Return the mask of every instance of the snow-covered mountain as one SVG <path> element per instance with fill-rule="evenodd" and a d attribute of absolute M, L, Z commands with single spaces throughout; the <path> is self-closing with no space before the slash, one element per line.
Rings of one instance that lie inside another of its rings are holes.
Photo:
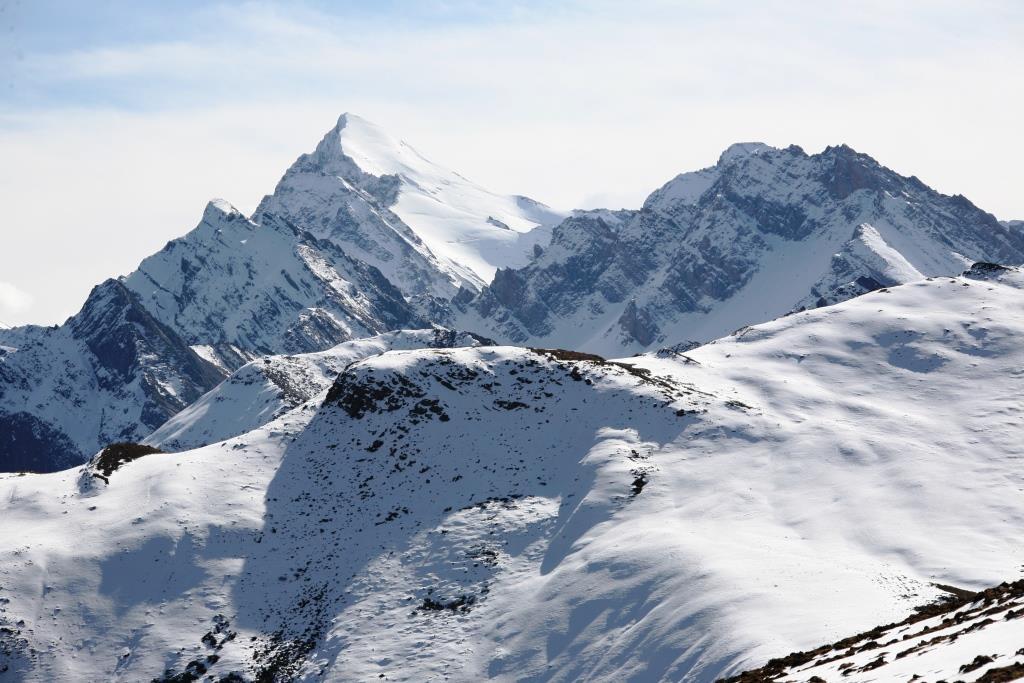
<path fill-rule="evenodd" d="M 312 153 L 302 155 L 285 174 L 272 195 L 266 197 L 257 209 L 256 216 L 266 212 L 284 217 L 317 236 L 338 244 L 349 254 L 380 269 L 409 298 L 425 296 L 452 298 L 462 286 L 474 292 L 490 282 L 497 268 L 525 266 L 538 248 L 550 240 L 550 228 L 565 216 L 527 197 L 498 195 L 428 160 L 403 141 L 394 138 L 375 125 L 353 114 L 343 114 Z"/>
<path fill-rule="evenodd" d="M 45 475 L 0 476 L 0 680 L 406 680 L 712 680 L 912 614 L 915 606 L 1018 576 L 1024 559 L 1021 383 L 1024 378 L 1024 272 L 985 262 L 953 278 L 973 261 L 1024 262 L 1024 230 L 841 146 L 814 155 L 752 143 L 734 145 L 710 168 L 680 175 L 651 195 L 640 210 L 556 212 L 523 197 L 496 195 L 436 165 L 359 117 L 344 114 L 311 154 L 301 156 L 251 218 L 216 199 L 195 229 L 143 261 L 133 274 L 97 285 L 80 312 L 61 326 L 0 329 L 0 469 L 52 470 L 90 463 Z M 938 611 L 823 650 L 748 673 L 741 681 L 898 675 L 996 676 L 1017 654 L 1006 644 L 1023 635 L 1014 595 L 997 604 L 964 600 L 952 625 Z M 499 346 L 476 334 L 429 326 L 441 322 L 534 348 Z M 645 355 L 610 362 L 579 350 L 623 355 L 662 347 Z M 890 638 L 919 649 L 900 659 Z"/>
<path fill-rule="evenodd" d="M 348 340 L 402 327 L 420 327 L 424 324 L 389 280 L 371 266 L 350 257 L 332 242 L 318 239 L 277 216 L 262 213 L 259 224 L 249 220 L 224 201 L 210 202 L 199 225 L 186 235 L 168 243 L 161 251 L 147 258 L 124 281 L 153 315 L 174 329 L 215 362 L 232 369 L 258 354 L 318 351 Z"/>
<path fill-rule="evenodd" d="M 404 328 L 422 328 L 451 319 L 449 300 L 464 287 L 463 300 L 484 285 L 498 267 L 521 267 L 550 237 L 550 226 L 563 216 L 526 197 L 498 195 L 432 163 L 363 119 L 344 114 L 312 154 L 301 156 L 249 220 L 224 200 L 210 201 L 198 226 L 144 261 L 120 282 L 134 294 L 133 305 L 155 320 L 224 375 L 261 355 L 319 352 L 342 342 Z M 0 440 L 0 470 L 31 466 L 49 469 L 82 461 L 111 437 L 138 439 L 192 401 L 210 383 L 190 384 L 176 400 L 162 402 L 160 412 L 147 411 L 145 422 L 129 425 L 137 410 L 97 401 L 102 418 L 75 421 L 74 427 L 55 425 L 51 413 L 66 402 L 80 400 L 79 394 L 47 395 L 64 387 L 46 378 L 51 364 L 89 368 L 95 363 L 81 345 L 54 341 L 74 334 L 17 328 L 0 332 L 0 351 L 5 359 L 0 382 L 5 418 L 11 426 Z M 134 397 L 134 376 L 104 378 L 106 391 Z M 30 358 L 23 350 L 24 335 L 48 337 L 47 349 Z M 129 347 L 136 342 L 120 328 L 109 331 L 104 343 Z M 176 363 L 183 357 L 156 354 L 157 364 Z M 191 377 L 194 369 L 184 366 L 163 371 Z M 37 455 L 43 443 L 53 446 L 48 456 Z"/>
<path fill-rule="evenodd" d="M 794 310 L 833 303 L 882 287 L 936 275 L 955 275 L 977 260 L 1024 264 L 1024 232 L 1003 224 L 962 197 L 940 195 L 914 177 L 903 177 L 843 145 L 810 156 L 794 146 L 779 150 L 755 142 L 730 146 L 714 167 L 680 175 L 652 194 L 636 212 L 579 212 L 555 228 L 551 246 L 524 268 L 499 270 L 492 284 L 456 318 L 459 328 L 477 330 L 501 340 L 579 349 L 611 354 L 630 353 L 685 340 L 708 341 L 740 327 Z"/>
<path fill-rule="evenodd" d="M 1018 575 L 1022 564 L 1024 422 L 1019 399 L 1024 365 L 1024 272 L 979 265 L 966 277 L 924 279 L 756 326 L 686 353 L 670 350 L 615 362 L 571 352 L 492 347 L 390 351 L 352 363 L 326 392 L 250 433 L 177 455 L 120 447 L 84 468 L 46 475 L 0 475 L 0 662 L 16 680 L 226 680 L 429 681 L 711 680 L 908 616 L 913 608 L 946 594 L 940 585 L 975 590 Z"/>
<path fill-rule="evenodd" d="M 196 354 L 173 329 L 156 320 L 129 289 L 117 280 L 109 280 L 94 288 L 80 312 L 58 327 L 22 327 L 10 341 L 18 344 L 0 349 L 0 464 L 4 470 L 54 471 L 80 464 L 104 445 L 114 441 L 139 440 L 221 381 L 225 373 Z"/>
<path fill-rule="evenodd" d="M 25 327 L 2 330 L 0 345 L 0 470 L 54 470 L 79 464 L 109 442 L 142 439 L 250 359 L 263 354 L 318 351 L 347 340 L 404 327 L 422 327 L 427 324 L 378 270 L 351 258 L 331 242 L 317 239 L 286 221 L 266 214 L 255 224 L 221 200 L 209 203 L 198 227 L 143 261 L 138 270 L 119 280 L 110 280 L 95 288 L 80 312 L 58 328 Z"/>
<path fill-rule="evenodd" d="M 810 156 L 795 147 L 779 150 L 755 143 L 733 145 L 714 167 L 680 175 L 653 194 L 639 211 L 581 211 L 558 224 L 549 245 L 550 227 L 564 216 L 526 198 L 494 194 L 432 163 L 367 121 L 346 113 L 311 154 L 301 156 L 250 219 L 219 199 L 209 204 L 198 227 L 146 259 L 122 281 L 146 312 L 224 375 L 261 355 L 314 353 L 346 341 L 398 329 L 444 324 L 514 343 L 582 349 L 616 355 L 690 341 L 706 341 L 734 329 L 796 309 L 814 307 L 927 275 L 956 273 L 974 259 L 1014 263 L 1024 262 L 1024 234 L 1014 222 L 1000 223 L 962 198 L 936 194 L 915 178 L 904 178 L 843 146 Z M 7 382 L 39 385 L 30 390 L 0 388 L 13 399 L 2 409 L 18 423 L 9 433 L 31 432 L 35 441 L 65 444 L 48 459 L 65 465 L 86 456 L 112 432 L 97 419 L 76 424 L 70 443 L 45 430 L 54 425 L 49 412 L 67 397 L 43 395 L 58 386 L 44 378 L 49 361 L 10 351 L 27 347 L 35 328 L 0 330 L 3 355 L 25 364 L 6 362 Z M 116 432 L 137 436 L 186 405 L 201 382 L 130 430 L 127 416 Z M 28 439 L 0 441 L 0 464 L 11 470 Z M 87 368 L 93 361 L 66 348 L 61 362 Z M 107 381 L 107 391 L 134 392 Z M 191 367 L 166 370 L 191 376 Z M 132 345 L 130 336 L 109 343 Z"/>
<path fill-rule="evenodd" d="M 390 350 L 404 350 L 422 348 L 450 348 L 491 344 L 495 342 L 473 334 L 440 328 L 421 330 L 402 330 L 342 343 L 325 351 L 305 354 L 268 356 L 251 361 L 233 373 L 223 382 L 169 420 L 144 440 L 145 444 L 167 451 L 187 450 L 227 439 L 253 430 L 279 417 L 326 390 L 348 365 L 358 360 Z"/>

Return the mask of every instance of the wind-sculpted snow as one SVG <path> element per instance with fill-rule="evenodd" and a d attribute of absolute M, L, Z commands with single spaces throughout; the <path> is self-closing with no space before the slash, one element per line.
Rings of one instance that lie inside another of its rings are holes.
<path fill-rule="evenodd" d="M 979 264 L 966 277 L 938 278 L 879 290 L 835 306 L 797 313 L 701 347 L 614 361 L 572 352 L 493 347 L 388 351 L 347 366 L 327 393 L 244 435 L 181 454 L 152 454 L 121 464 L 104 482 L 82 471 L 0 478 L 0 661 L 17 680 L 148 680 L 200 671 L 216 680 L 462 681 L 711 680 L 902 619 L 951 588 L 978 589 L 1017 577 L 1024 559 L 1018 531 L 1024 521 L 1020 386 L 1024 376 L 1024 276 L 1017 270 Z"/>
<path fill-rule="evenodd" d="M 843 145 L 809 156 L 796 146 L 780 150 L 752 143 L 731 146 L 714 167 L 678 176 L 650 196 L 639 211 L 610 220 L 606 212 L 578 212 L 555 228 L 550 246 L 526 267 L 499 270 L 490 286 L 456 316 L 458 327 L 477 329 L 504 341 L 572 347 L 605 354 L 633 353 L 686 339 L 705 342 L 748 324 L 768 320 L 793 310 L 832 304 L 884 286 L 914 281 L 924 276 L 955 275 L 976 260 L 1024 264 L 1024 234 L 974 206 L 963 197 L 939 195 L 914 177 L 903 177 Z"/>
<path fill-rule="evenodd" d="M 490 340 L 468 333 L 440 328 L 425 330 L 403 330 L 342 343 L 323 352 L 263 357 L 250 362 L 230 375 L 226 380 L 169 420 L 146 439 L 144 443 L 156 445 L 165 450 L 179 451 L 206 445 L 248 432 L 277 418 L 326 390 L 345 367 L 355 361 L 390 350 L 422 348 L 448 348 L 494 344 Z"/>
<path fill-rule="evenodd" d="M 216 672 L 278 671 L 282 677 L 310 667 L 321 648 L 333 658 L 350 628 L 332 637 L 324 630 L 333 617 L 361 621 L 369 591 L 388 590 L 388 613 L 411 638 L 415 631 L 442 625 L 463 606 L 486 604 L 488 576 L 499 573 L 499 562 L 520 554 L 503 535 L 491 538 L 493 511 L 507 510 L 505 524 L 522 529 L 522 542 L 541 542 L 560 514 L 567 517 L 586 493 L 594 469 L 609 461 L 614 481 L 565 532 L 564 553 L 572 537 L 632 498 L 638 473 L 648 471 L 646 445 L 626 431 L 605 434 L 605 426 L 651 410 L 651 427 L 674 429 L 692 419 L 675 405 L 697 409 L 702 395 L 681 384 L 671 389 L 617 365 L 559 361 L 545 353 L 502 348 L 391 352 L 355 364 L 337 382 L 353 395 L 399 385 L 409 401 L 365 405 L 363 418 L 352 417 L 341 399 L 329 398 L 308 427 L 312 404 L 240 439 L 179 455 L 152 455 L 120 467 L 105 485 L 93 481 L 82 495 L 74 471 L 28 482 L 44 488 L 25 490 L 22 478 L 3 482 L 5 505 L 31 516 L 52 497 L 55 506 L 71 505 L 80 552 L 67 559 L 98 598 L 83 607 L 93 615 L 88 630 L 113 639 L 122 677 L 148 677 L 217 654 Z M 39 654 L 13 665 L 38 667 L 41 676 L 99 678 L 114 670 L 104 656 L 77 661 L 39 650 L 40 642 L 32 641 Z M 436 557 L 419 578 L 395 573 L 393 583 L 380 584 L 381 545 L 392 545 L 408 557 L 447 552 L 458 566 Z M 239 636 L 215 651 L 202 640 L 220 614 Z M 351 680 L 343 671 L 364 670 L 369 638 L 354 650 L 344 647 L 348 663 L 336 662 L 337 678 Z M 465 530 L 476 541 L 464 549 L 439 526 L 462 519 L 483 527 Z M 41 560 L 15 538 L 12 552 L 32 563 L 21 567 L 30 581 Z M 597 443 L 613 449 L 579 471 L 579 462 Z M 66 590 L 82 590 L 61 585 L 46 593 L 73 611 Z M 107 557 L 102 539 L 117 536 L 126 552 Z M 46 552 L 50 574 L 75 571 Z M 126 514 L 122 501 L 135 498 L 139 485 L 151 491 Z M 44 626 L 34 621 L 16 629 L 18 638 L 30 637 Z M 151 609 L 159 601 L 166 603 L 159 618 Z M 471 429 L 478 420 L 487 422 L 488 430 Z M 516 444 L 533 428 L 537 437 Z M 574 491 L 561 507 L 556 497 Z M 7 581 L 14 594 L 30 595 Z M 579 411 L 589 401 L 596 410 Z"/>

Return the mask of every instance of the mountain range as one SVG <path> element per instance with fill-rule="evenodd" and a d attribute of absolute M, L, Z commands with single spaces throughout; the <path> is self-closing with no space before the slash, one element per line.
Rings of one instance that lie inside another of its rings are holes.
<path fill-rule="evenodd" d="M 209 203 L 197 227 L 144 260 L 134 272 L 101 285 L 79 312 L 56 330 L 33 327 L 0 330 L 3 361 L 0 365 L 0 469 L 52 470 L 82 461 L 113 440 L 140 440 L 246 362 L 266 355 L 315 353 L 350 340 L 396 330 L 441 326 L 473 332 L 503 343 L 568 348 L 614 356 L 706 342 L 752 323 L 928 276 L 957 274 L 975 262 L 1024 263 L 1024 234 L 1015 222 L 1000 222 L 962 197 L 938 194 L 914 177 L 906 178 L 843 145 L 810 156 L 795 146 L 780 150 L 758 143 L 739 143 L 725 151 L 715 166 L 678 176 L 652 194 L 639 210 L 559 212 L 526 197 L 495 194 L 437 165 L 363 118 L 345 113 L 310 154 L 301 155 L 250 218 L 220 199 Z M 109 348 L 97 354 L 97 340 L 117 340 L 117 359 Z"/>
<path fill-rule="evenodd" d="M 781 150 L 749 142 L 729 147 L 714 167 L 680 175 L 650 195 L 639 211 L 579 212 L 556 227 L 549 247 L 526 267 L 498 270 L 492 284 L 466 308 L 458 323 L 513 343 L 541 344 L 618 355 L 684 342 L 707 342 L 753 322 L 772 319 L 789 312 L 834 303 L 869 291 L 930 276 L 957 274 L 975 262 L 1024 263 L 1024 233 L 986 213 L 961 196 L 943 196 L 914 177 L 903 177 L 843 144 L 810 156 L 795 145 Z"/>

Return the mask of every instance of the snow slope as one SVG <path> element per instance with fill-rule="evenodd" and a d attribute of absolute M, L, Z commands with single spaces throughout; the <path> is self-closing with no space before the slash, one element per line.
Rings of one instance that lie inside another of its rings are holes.
<path fill-rule="evenodd" d="M 581 349 L 607 355 L 632 353 L 686 340 L 705 342 L 753 322 L 771 319 L 790 311 L 833 303 L 888 285 L 912 281 L 926 275 L 955 275 L 976 260 L 1024 264 L 1024 234 L 1000 223 L 962 197 L 940 195 L 914 177 L 903 177 L 843 145 L 809 155 L 794 146 L 781 150 L 748 142 L 729 147 L 714 167 L 678 176 L 651 195 L 640 210 L 616 223 L 600 212 L 578 212 L 555 228 L 550 246 L 525 268 L 499 270 L 491 284 L 452 323 L 461 329 L 475 329 L 502 341 Z"/>
<path fill-rule="evenodd" d="M 251 431 L 279 417 L 326 390 L 345 367 L 355 361 L 390 350 L 422 348 L 449 348 L 494 343 L 470 333 L 435 328 L 427 330 L 402 330 L 342 343 L 325 351 L 305 354 L 270 356 L 251 361 L 233 373 L 221 383 L 168 421 L 144 440 L 145 444 L 157 447 L 164 451 L 181 451 L 213 443 Z"/>
<path fill-rule="evenodd" d="M 769 681 L 868 681 L 953 680 L 994 683 L 1024 678 L 1024 622 L 1024 579 L 1009 583 L 1004 583 L 976 594 L 951 598 L 948 603 L 933 606 L 898 623 L 883 625 L 808 652 L 796 653 L 772 661 L 760 669 L 746 672 L 725 683 L 763 683 Z"/>
<path fill-rule="evenodd" d="M 449 298 L 462 286 L 477 290 L 490 281 L 498 267 L 522 267 L 531 259 L 535 245 L 545 245 L 550 238 L 550 228 L 565 215 L 526 197 L 498 195 L 428 160 L 403 141 L 394 138 L 375 125 L 353 114 L 343 114 L 311 154 L 302 155 L 281 179 L 273 194 L 265 198 L 257 211 L 280 215 L 320 237 L 332 240 L 355 257 L 378 268 L 409 297 L 428 295 Z"/>
<path fill-rule="evenodd" d="M 0 650 L 0 661 L 17 680 L 141 680 L 203 669 L 216 680 L 234 671 L 245 680 L 482 680 L 708 681 L 896 619 L 944 593 L 932 583 L 977 589 L 1017 575 L 1024 557 L 1019 531 L 1024 519 L 1021 383 L 1024 379 L 1024 272 L 977 266 L 970 276 L 918 281 L 751 328 L 685 354 L 667 351 L 617 362 L 507 347 L 390 351 L 349 365 L 326 394 L 245 435 L 184 453 L 147 455 L 98 480 L 89 468 L 0 480 Z"/>

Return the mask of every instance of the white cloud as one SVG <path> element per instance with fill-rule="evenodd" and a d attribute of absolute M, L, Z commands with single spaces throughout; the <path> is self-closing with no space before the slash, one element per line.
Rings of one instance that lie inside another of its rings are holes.
<path fill-rule="evenodd" d="M 33 299 L 31 295 L 23 291 L 11 283 L 0 281 L 0 324 L 11 324 L 6 322 L 8 316 L 24 313 L 30 309 Z"/>

